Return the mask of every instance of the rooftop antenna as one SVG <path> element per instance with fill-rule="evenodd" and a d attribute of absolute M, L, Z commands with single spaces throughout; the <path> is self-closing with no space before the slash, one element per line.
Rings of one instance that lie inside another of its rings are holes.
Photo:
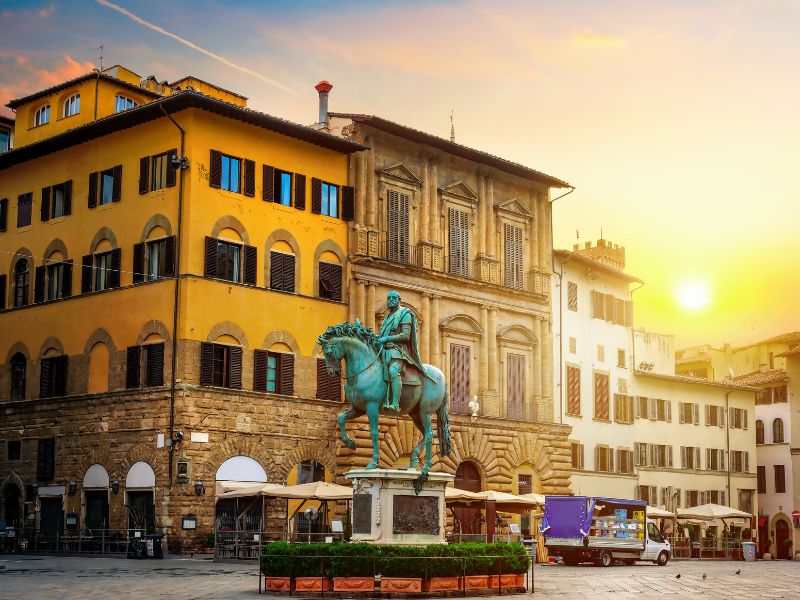
<path fill-rule="evenodd" d="M 104 71 L 103 70 L 103 50 L 104 46 L 102 44 L 97 47 L 94 50 L 98 51 L 99 71 L 100 72 Z"/>
<path fill-rule="evenodd" d="M 451 110 L 450 120 L 451 124 L 450 141 L 453 143 L 455 143 L 454 119 L 454 112 L 455 111 Z"/>
<path fill-rule="evenodd" d="M 579 229 L 576 229 L 575 234 L 576 232 L 576 240 L 579 240 L 580 238 L 579 233 Z"/>

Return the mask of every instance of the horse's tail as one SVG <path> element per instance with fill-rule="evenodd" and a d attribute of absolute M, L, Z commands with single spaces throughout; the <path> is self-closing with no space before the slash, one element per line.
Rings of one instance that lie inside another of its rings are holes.
<path fill-rule="evenodd" d="M 440 452 L 442 457 L 448 456 L 451 452 L 451 434 L 449 418 L 449 396 L 446 380 L 444 383 L 444 397 L 437 411 L 437 429 Z"/>

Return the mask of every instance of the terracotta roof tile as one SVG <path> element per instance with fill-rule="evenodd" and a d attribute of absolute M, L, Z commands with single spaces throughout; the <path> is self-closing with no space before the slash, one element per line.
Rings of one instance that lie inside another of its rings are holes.
<path fill-rule="evenodd" d="M 768 384 L 782 382 L 788 379 L 788 376 L 785 370 L 781 369 L 769 369 L 771 370 L 756 371 L 740 376 L 734 377 L 734 381 L 742 385 L 755 386 Z"/>

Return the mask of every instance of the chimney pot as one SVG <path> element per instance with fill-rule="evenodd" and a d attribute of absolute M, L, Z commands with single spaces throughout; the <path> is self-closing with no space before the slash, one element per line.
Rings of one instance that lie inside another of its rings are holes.
<path fill-rule="evenodd" d="M 333 85 L 324 79 L 318 83 L 315 88 L 319 95 L 319 123 L 323 128 L 327 130 L 329 126 L 328 107 L 328 94 L 333 89 Z"/>
<path fill-rule="evenodd" d="M 322 80 L 315 86 L 315 90 L 320 93 L 328 93 L 333 89 L 333 85 L 326 80 Z"/>

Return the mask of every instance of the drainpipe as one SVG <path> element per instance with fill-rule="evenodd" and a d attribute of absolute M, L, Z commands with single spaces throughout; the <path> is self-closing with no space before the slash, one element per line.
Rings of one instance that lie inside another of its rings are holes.
<path fill-rule="evenodd" d="M 559 276 L 559 381 L 558 385 L 559 391 L 559 424 L 563 424 L 563 373 L 564 369 L 563 360 L 563 297 L 562 288 L 563 266 L 561 264 L 561 273 L 555 273 L 554 265 L 553 246 L 553 228 L 552 205 L 558 200 L 575 191 L 575 188 L 570 186 L 569 191 L 549 201 L 551 207 L 550 224 L 551 256 L 551 265 L 550 271 Z"/>
<path fill-rule="evenodd" d="M 635 336 L 633 323 L 631 323 L 631 355 L 630 359 L 631 363 L 631 374 L 632 376 L 636 366 L 635 363 Z M 642 288 L 645 284 L 643 282 L 637 287 L 630 291 L 630 300 L 633 304 L 633 293 L 638 290 Z"/>
<path fill-rule="evenodd" d="M 731 486 L 731 468 L 730 445 L 730 421 L 729 400 L 729 396 L 733 393 L 733 389 L 725 393 L 725 418 L 726 440 L 727 470 L 727 495 L 728 505 L 732 507 Z"/>
<path fill-rule="evenodd" d="M 163 105 L 158 105 L 162 112 L 174 125 L 180 131 L 180 154 L 178 158 L 182 163 L 177 167 L 179 172 L 178 191 L 178 210 L 175 251 L 175 270 L 173 308 L 171 373 L 170 390 L 170 404 L 169 443 L 168 447 L 169 459 L 168 471 L 169 477 L 169 488 L 171 489 L 173 482 L 174 428 L 175 416 L 176 378 L 178 345 L 178 331 L 180 284 L 180 268 L 182 221 L 184 184 L 185 136 L 185 131 L 164 108 Z M 171 163 L 168 168 L 174 168 Z"/>

